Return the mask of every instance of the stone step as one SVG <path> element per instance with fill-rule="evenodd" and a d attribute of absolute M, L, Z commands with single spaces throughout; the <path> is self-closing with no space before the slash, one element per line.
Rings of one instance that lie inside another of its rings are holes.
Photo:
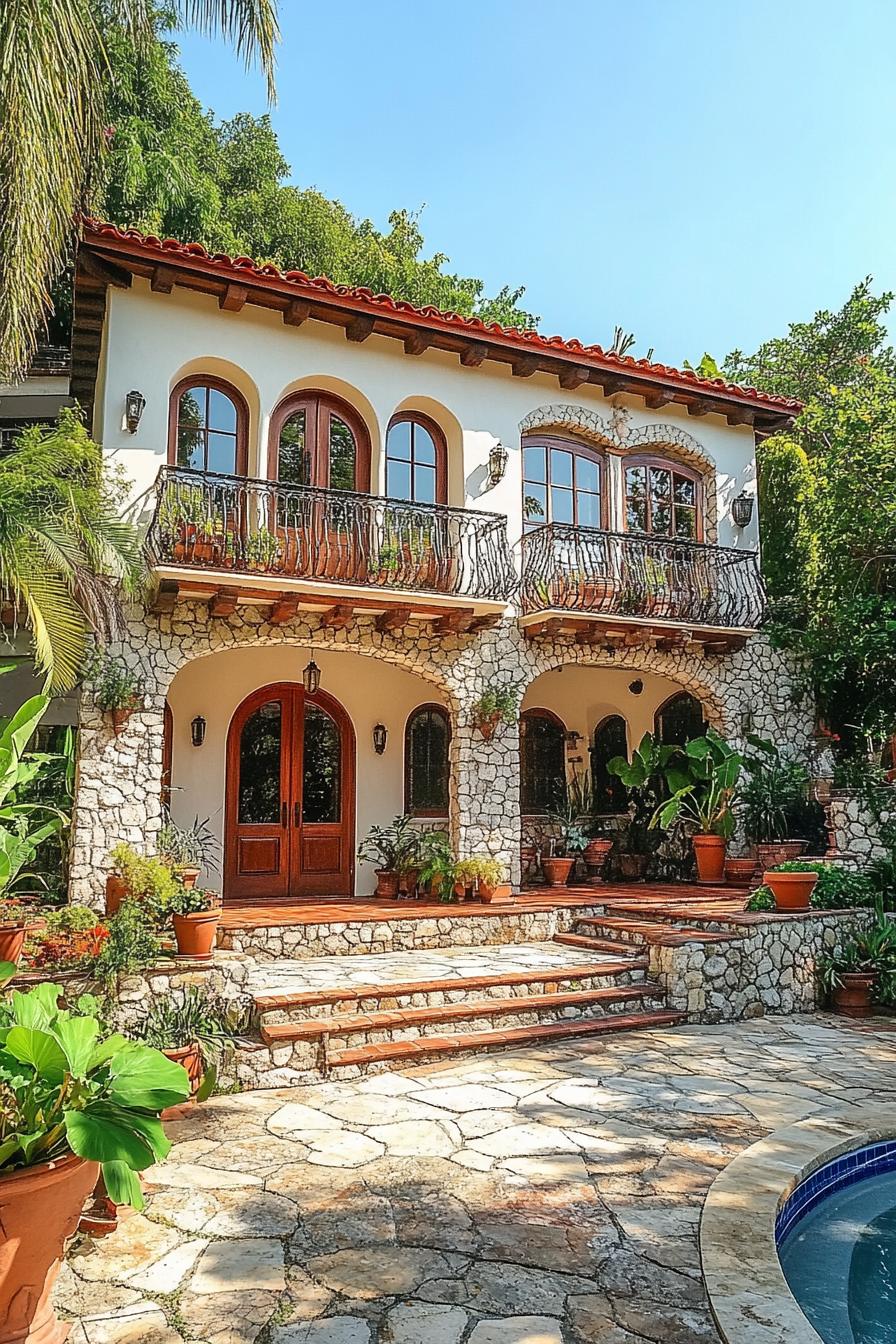
<path fill-rule="evenodd" d="M 575 928 L 593 930 L 593 936 L 611 945 L 615 942 L 622 947 L 641 947 L 645 944 L 649 945 L 676 946 L 689 942 L 711 943 L 730 940 L 732 933 L 714 931 L 691 925 L 660 921 L 608 916 L 590 916 L 577 919 Z"/>
<path fill-rule="evenodd" d="M 327 1070 L 332 1077 L 355 1077 L 369 1071 L 378 1071 L 404 1061 L 421 1062 L 430 1057 L 442 1055 L 458 1056 L 497 1049 L 541 1044 L 577 1037 L 592 1037 L 627 1031 L 676 1026 L 685 1020 L 685 1014 L 662 1010 L 626 1014 L 610 1014 L 599 1017 L 583 1017 L 575 1020 L 496 1029 L 465 1034 L 426 1036 L 411 1040 L 389 1041 L 330 1051 Z"/>
<path fill-rule="evenodd" d="M 592 1015 L 621 1012 L 628 1006 L 663 998 L 663 989 L 655 984 L 643 984 L 539 994 L 505 999 L 489 998 L 424 1007 L 308 1018 L 304 1021 L 266 1025 L 261 1028 L 261 1039 L 274 1050 L 289 1044 L 336 1036 L 346 1038 L 346 1045 L 368 1043 L 374 1038 L 385 1040 L 416 1039 L 450 1023 L 473 1023 L 484 1018 L 516 1019 L 522 1026 L 540 1020 L 556 1020 L 586 1012 Z"/>
<path fill-rule="evenodd" d="M 619 939 L 612 939 L 576 933 L 557 933 L 552 941 L 559 944 L 591 951 L 608 953 L 617 955 L 623 950 Z"/>
<path fill-rule="evenodd" d="M 645 957 L 621 956 L 618 945 L 611 949 L 616 955 L 551 966 L 447 978 L 373 983 L 356 986 L 340 985 L 319 989 L 254 994 L 256 1018 L 261 1026 L 301 1020 L 312 1010 L 319 1016 L 372 1013 L 383 1010 L 407 1010 L 462 1002 L 472 994 L 503 1000 L 557 992 L 558 986 L 572 984 L 595 990 L 643 981 L 649 963 Z"/>

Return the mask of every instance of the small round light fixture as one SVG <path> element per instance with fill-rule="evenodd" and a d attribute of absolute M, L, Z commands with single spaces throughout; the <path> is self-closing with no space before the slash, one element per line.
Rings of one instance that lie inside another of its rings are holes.
<path fill-rule="evenodd" d="M 125 421 L 128 432 L 132 434 L 136 434 L 146 403 L 144 396 L 137 390 L 132 390 L 126 395 L 125 414 Z"/>
<path fill-rule="evenodd" d="M 373 743 L 374 749 L 377 755 L 382 755 L 385 751 L 387 743 L 387 729 L 385 725 L 381 723 L 377 723 L 373 729 Z"/>
<path fill-rule="evenodd" d="M 197 748 L 202 746 L 205 740 L 206 726 L 206 720 L 202 715 L 197 715 L 191 722 L 191 737 L 192 745 Z"/>
<path fill-rule="evenodd" d="M 488 459 L 489 485 L 495 487 L 503 478 L 506 470 L 508 459 L 508 449 L 498 440 L 490 450 Z"/>
<path fill-rule="evenodd" d="M 304 667 L 302 675 L 303 685 L 306 692 L 311 695 L 316 694 L 319 689 L 321 673 L 319 668 L 313 659 Z"/>
<path fill-rule="evenodd" d="M 749 526 L 753 515 L 754 501 L 754 496 L 743 490 L 732 502 L 731 511 L 733 523 L 740 529 Z"/>
<path fill-rule="evenodd" d="M 631 694 L 638 696 L 642 694 L 644 689 L 644 684 L 642 679 L 639 678 L 634 680 L 630 683 L 628 688 Z"/>

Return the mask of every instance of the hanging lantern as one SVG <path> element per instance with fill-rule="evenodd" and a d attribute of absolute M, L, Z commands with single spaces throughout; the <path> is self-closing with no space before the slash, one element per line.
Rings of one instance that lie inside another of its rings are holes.
<path fill-rule="evenodd" d="M 739 528 L 748 527 L 752 519 L 754 504 L 754 496 L 743 490 L 732 502 L 731 512 L 734 524 Z"/>
<path fill-rule="evenodd" d="M 135 434 L 139 425 L 146 403 L 145 397 L 137 390 L 132 390 L 126 395 L 125 416 L 126 427 L 129 433 Z"/>
<path fill-rule="evenodd" d="M 313 658 L 305 667 L 302 674 L 302 678 L 305 691 L 310 695 L 316 694 L 319 688 L 321 673 Z"/>
<path fill-rule="evenodd" d="M 498 484 L 503 478 L 506 470 L 508 459 L 508 450 L 499 440 L 490 449 L 488 461 L 489 483 L 492 487 Z"/>
<path fill-rule="evenodd" d="M 206 729 L 206 721 L 203 716 L 198 715 L 191 721 L 191 740 L 194 747 L 200 747 L 204 744 Z"/>
<path fill-rule="evenodd" d="M 387 729 L 385 725 L 381 723 L 377 723 L 373 729 L 373 744 L 376 754 L 381 755 L 385 752 L 387 741 Z"/>

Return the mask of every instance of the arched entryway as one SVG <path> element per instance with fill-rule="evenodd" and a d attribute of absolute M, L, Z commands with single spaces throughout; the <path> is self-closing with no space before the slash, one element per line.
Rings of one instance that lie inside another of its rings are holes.
<path fill-rule="evenodd" d="M 351 721 L 339 701 L 323 691 L 309 695 L 299 683 L 279 682 L 251 693 L 236 710 L 230 725 L 227 748 L 224 895 L 229 899 L 287 898 L 314 895 L 350 895 L 353 890 L 355 792 L 355 737 Z"/>

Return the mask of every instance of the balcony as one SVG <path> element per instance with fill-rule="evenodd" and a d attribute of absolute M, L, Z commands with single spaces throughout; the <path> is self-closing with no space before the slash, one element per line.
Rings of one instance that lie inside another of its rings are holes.
<path fill-rule="evenodd" d="M 482 611 L 501 610 L 514 590 L 517 581 L 507 541 L 507 520 L 503 515 L 389 499 L 366 494 L 309 487 L 284 486 L 277 482 L 197 472 L 168 466 L 161 469 L 156 486 L 156 503 L 147 541 L 154 568 L 167 583 L 166 592 L 212 593 L 219 613 L 248 589 L 263 597 L 280 591 L 288 602 L 301 592 L 301 605 L 334 602 L 355 607 L 394 608 L 435 613 L 467 604 L 470 624 L 483 624 Z"/>
<path fill-rule="evenodd" d="M 522 595 L 523 623 L 529 635 L 571 626 L 584 641 L 591 637 L 610 643 L 638 643 L 647 640 L 659 646 L 703 644 L 714 652 L 738 646 L 761 625 L 766 599 L 756 553 L 687 541 L 551 524 L 532 531 L 523 538 Z"/>

